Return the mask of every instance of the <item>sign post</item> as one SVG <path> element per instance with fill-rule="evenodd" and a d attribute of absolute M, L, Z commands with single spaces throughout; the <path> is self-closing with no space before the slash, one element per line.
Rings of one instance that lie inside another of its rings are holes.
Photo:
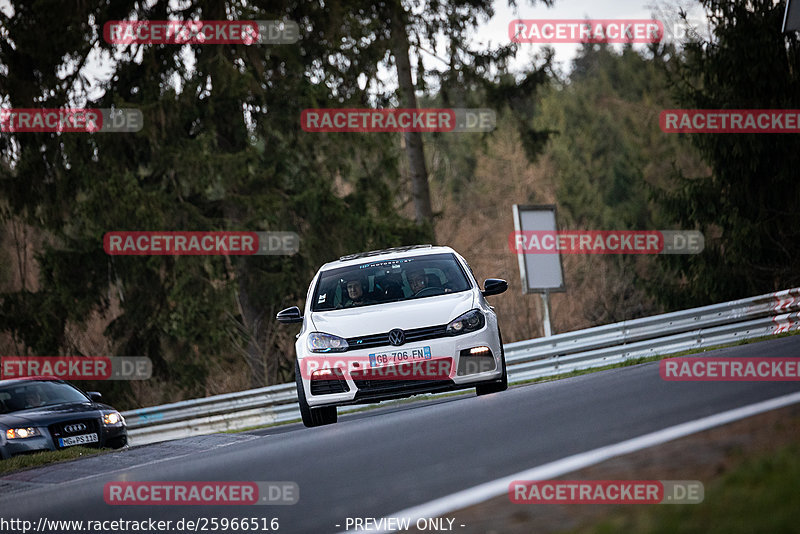
<path fill-rule="evenodd" d="M 527 254 L 523 251 L 517 250 L 523 294 L 540 293 L 543 301 L 543 323 L 544 337 L 552 336 L 552 330 L 550 316 L 550 303 L 549 296 L 551 292 L 566 292 L 563 276 L 563 268 L 560 253 L 549 254 L 535 253 Z M 517 240 L 527 232 L 536 231 L 557 232 L 556 213 L 556 205 L 547 205 L 527 206 L 514 204 L 513 209 L 515 236 Z"/>

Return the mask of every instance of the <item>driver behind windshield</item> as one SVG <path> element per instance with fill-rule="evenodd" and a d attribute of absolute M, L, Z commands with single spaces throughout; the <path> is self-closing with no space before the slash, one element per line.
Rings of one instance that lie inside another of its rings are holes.
<path fill-rule="evenodd" d="M 26 391 L 25 398 L 25 408 L 30 408 L 42 406 L 44 404 L 44 400 L 41 395 L 41 392 L 35 388 L 31 388 Z"/>
<path fill-rule="evenodd" d="M 350 277 L 346 278 L 345 283 L 346 297 L 344 305 L 346 307 L 351 307 L 360 306 L 368 303 L 373 300 L 366 292 L 366 281 L 361 275 L 351 275 Z"/>
<path fill-rule="evenodd" d="M 427 280 L 426 275 L 424 269 L 419 268 L 408 272 L 407 277 L 410 289 L 411 289 L 412 295 L 416 295 L 421 291 L 427 286 Z"/>

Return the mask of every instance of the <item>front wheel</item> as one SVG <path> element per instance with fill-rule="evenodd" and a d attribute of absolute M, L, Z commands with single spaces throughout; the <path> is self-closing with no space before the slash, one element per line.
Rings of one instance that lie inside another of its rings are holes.
<path fill-rule="evenodd" d="M 495 393 L 507 390 L 508 386 L 506 362 L 505 360 L 502 337 L 498 330 L 498 334 L 501 351 L 501 355 L 502 375 L 500 381 L 486 384 L 480 384 L 476 386 L 476 393 L 478 396 Z"/>
<path fill-rule="evenodd" d="M 311 408 L 307 402 L 302 380 L 299 363 L 297 360 L 295 367 L 298 401 L 303 424 L 307 427 L 313 427 L 336 423 L 338 419 L 336 406 L 317 408 Z"/>

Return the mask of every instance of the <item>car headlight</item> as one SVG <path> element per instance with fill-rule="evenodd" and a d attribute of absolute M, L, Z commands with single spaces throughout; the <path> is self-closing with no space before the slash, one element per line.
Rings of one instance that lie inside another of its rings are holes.
<path fill-rule="evenodd" d="M 310 351 L 319 353 L 336 352 L 342 352 L 347 351 L 349 347 L 347 341 L 343 338 L 330 334 L 318 332 L 311 332 L 307 339 L 307 346 Z"/>
<path fill-rule="evenodd" d="M 448 324 L 446 331 L 448 335 L 459 335 L 479 330 L 485 326 L 485 319 L 483 314 L 479 309 L 474 309 L 460 316 Z"/>
<path fill-rule="evenodd" d="M 23 428 L 14 428 L 6 430 L 6 439 L 24 439 L 37 436 L 41 436 L 40 432 L 37 428 L 33 427 L 27 427 Z"/>
<path fill-rule="evenodd" d="M 123 417 L 120 413 L 115 411 L 116 412 L 103 413 L 103 422 L 105 426 L 121 426 L 125 424 L 125 421 Z"/>

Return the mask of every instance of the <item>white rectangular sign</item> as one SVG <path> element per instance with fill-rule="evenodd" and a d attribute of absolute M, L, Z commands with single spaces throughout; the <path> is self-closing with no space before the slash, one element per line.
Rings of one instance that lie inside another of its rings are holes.
<path fill-rule="evenodd" d="M 560 254 L 532 254 L 518 253 L 519 264 L 523 293 L 539 293 L 562 292 L 566 291 L 563 276 L 563 271 Z M 538 231 L 558 231 L 556 220 L 556 209 L 554 205 L 524 206 L 514 204 L 513 208 L 515 232 Z"/>

